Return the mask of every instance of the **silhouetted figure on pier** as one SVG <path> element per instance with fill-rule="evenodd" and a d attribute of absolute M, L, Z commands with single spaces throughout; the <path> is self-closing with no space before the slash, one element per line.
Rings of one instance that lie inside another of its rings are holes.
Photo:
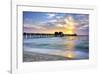
<path fill-rule="evenodd" d="M 57 32 L 54 33 L 55 37 L 56 37 L 60 34 Z"/>
<path fill-rule="evenodd" d="M 59 32 L 60 37 L 63 37 L 64 36 L 63 32 Z"/>
<path fill-rule="evenodd" d="M 63 32 L 56 32 L 54 33 L 55 37 L 63 37 L 64 36 Z"/>

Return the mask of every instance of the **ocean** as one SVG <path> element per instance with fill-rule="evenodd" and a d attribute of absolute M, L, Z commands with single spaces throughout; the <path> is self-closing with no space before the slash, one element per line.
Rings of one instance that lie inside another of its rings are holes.
<path fill-rule="evenodd" d="M 27 51 L 36 53 L 45 54 L 52 55 L 56 55 L 60 56 L 73 60 L 89 59 L 89 37 L 87 36 L 66 36 L 62 37 L 51 37 L 35 38 L 24 38 L 23 41 L 23 52 Z M 23 55 L 24 57 L 24 54 Z M 52 62 L 52 59 L 51 60 Z"/>

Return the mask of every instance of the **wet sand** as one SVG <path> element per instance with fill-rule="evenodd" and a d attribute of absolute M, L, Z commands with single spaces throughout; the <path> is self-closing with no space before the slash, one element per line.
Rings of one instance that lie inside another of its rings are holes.
<path fill-rule="evenodd" d="M 52 61 L 63 60 L 67 60 L 68 58 L 62 56 L 54 55 L 43 54 L 34 52 L 24 51 L 23 56 L 23 62 L 31 62 L 44 61 Z"/>

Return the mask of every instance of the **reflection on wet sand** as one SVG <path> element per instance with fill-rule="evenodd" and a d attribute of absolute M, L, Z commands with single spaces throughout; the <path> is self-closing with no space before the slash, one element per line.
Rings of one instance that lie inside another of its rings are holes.
<path fill-rule="evenodd" d="M 77 38 L 76 36 L 69 36 L 66 38 L 67 44 L 65 46 L 66 48 L 63 52 L 62 50 L 53 52 L 50 54 L 57 55 L 58 55 L 66 57 L 68 59 L 72 59 L 76 57 L 75 54 L 74 50 L 75 48 L 75 42 Z"/>
<path fill-rule="evenodd" d="M 75 42 L 76 36 L 70 36 L 66 39 L 68 39 L 68 42 L 66 46 L 67 46 L 67 49 L 65 49 L 69 52 L 66 53 L 66 57 L 70 59 L 76 58 L 75 57 L 75 53 L 74 52 L 75 46 Z"/>

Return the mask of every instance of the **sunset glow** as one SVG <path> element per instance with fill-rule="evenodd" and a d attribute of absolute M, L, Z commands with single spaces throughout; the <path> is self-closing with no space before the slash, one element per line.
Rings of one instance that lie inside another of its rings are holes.
<path fill-rule="evenodd" d="M 66 34 L 75 34 L 75 30 L 74 21 L 74 19 L 70 16 L 69 15 L 65 21 L 67 26 L 66 29 Z"/>
<path fill-rule="evenodd" d="M 41 12 L 24 12 L 23 17 L 24 21 L 23 19 L 24 28 L 24 32 L 29 33 L 45 33 L 54 34 L 54 32 L 63 32 L 65 34 L 78 34 L 87 35 L 88 33 L 88 14 L 78 14 L 62 13 L 57 13 Z"/>
<path fill-rule="evenodd" d="M 66 54 L 66 57 L 69 59 L 73 59 L 75 56 L 74 52 L 70 51 Z"/>
<path fill-rule="evenodd" d="M 89 14 L 77 13 L 54 12 L 45 12 L 23 11 L 23 62 L 27 62 L 42 61 L 47 61 L 64 60 L 76 60 L 85 59 L 89 59 Z"/>

